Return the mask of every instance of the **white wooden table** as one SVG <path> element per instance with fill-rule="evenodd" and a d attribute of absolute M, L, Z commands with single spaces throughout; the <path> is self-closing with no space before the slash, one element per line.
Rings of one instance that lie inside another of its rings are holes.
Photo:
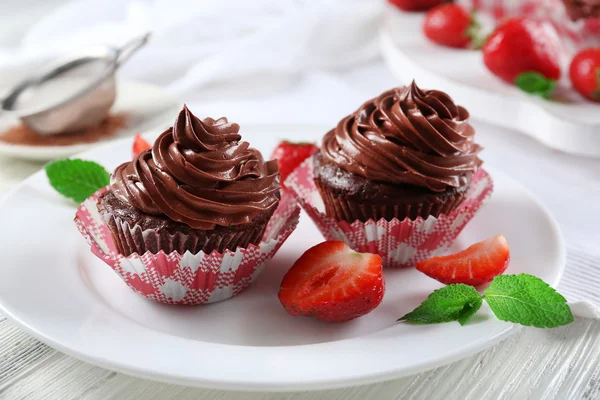
<path fill-rule="evenodd" d="M 335 390 L 298 393 L 244 393 L 190 388 L 153 382 L 131 377 L 82 362 L 56 351 L 23 333 L 7 320 L 1 320 L 0 325 L 0 398 L 13 399 L 179 399 L 249 400 L 254 399 L 338 399 L 342 400 L 389 399 L 594 399 L 600 398 L 600 322 L 587 320 L 554 330 L 523 329 L 520 333 L 496 346 L 473 357 L 430 372 L 385 383 Z"/>

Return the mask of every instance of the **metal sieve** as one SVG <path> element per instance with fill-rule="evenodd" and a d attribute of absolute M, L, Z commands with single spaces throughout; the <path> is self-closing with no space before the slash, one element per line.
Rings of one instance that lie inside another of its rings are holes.
<path fill-rule="evenodd" d="M 147 33 L 134 39 L 119 48 L 107 46 L 93 46 L 81 52 L 67 56 L 50 65 L 39 73 L 24 80 L 11 89 L 0 102 L 0 110 L 14 112 L 26 126 L 43 135 L 49 135 L 77 131 L 99 124 L 107 115 L 116 97 L 115 71 L 141 47 L 147 43 L 151 33 Z"/>

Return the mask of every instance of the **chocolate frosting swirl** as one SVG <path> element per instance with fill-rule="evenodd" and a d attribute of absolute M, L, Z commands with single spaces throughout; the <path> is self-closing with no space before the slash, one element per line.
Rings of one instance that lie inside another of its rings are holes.
<path fill-rule="evenodd" d="M 433 191 L 440 192 L 450 187 L 458 187 L 466 184 L 481 164 L 477 155 L 482 148 L 473 141 L 474 129 L 468 122 L 469 114 L 465 108 L 456 105 L 446 93 L 436 90 L 422 91 L 413 81 L 410 86 L 392 89 L 365 103 L 355 112 L 341 120 L 336 128 L 327 133 L 323 139 L 322 152 L 324 159 L 350 172 L 374 181 L 392 184 L 406 184 L 426 187 Z"/>
<path fill-rule="evenodd" d="M 164 215 L 172 220 L 186 224 L 192 228 L 205 230 L 214 229 L 216 225 L 227 226 L 249 223 L 258 215 L 276 206 L 279 198 L 278 168 L 276 160 L 265 162 L 260 152 L 241 140 L 238 124 L 228 122 L 227 118 L 199 120 L 184 106 L 173 126 L 160 135 L 151 148 L 140 153 L 131 161 L 118 166 L 111 177 L 111 189 L 118 198 L 145 213 L 153 215 Z"/>

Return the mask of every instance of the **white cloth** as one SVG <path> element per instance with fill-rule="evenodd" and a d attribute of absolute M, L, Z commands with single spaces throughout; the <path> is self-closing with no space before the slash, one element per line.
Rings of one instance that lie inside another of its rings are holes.
<path fill-rule="evenodd" d="M 129 38 L 147 31 L 153 31 L 153 39 L 146 49 L 124 67 L 123 74 L 172 86 L 178 92 L 195 89 L 204 84 L 245 79 L 259 75 L 274 77 L 295 76 L 299 73 L 321 68 L 347 67 L 374 58 L 378 52 L 375 41 L 379 18 L 382 13 L 383 0 L 349 0 L 342 3 L 330 0 L 257 0 L 250 2 L 243 0 L 209 0 L 197 1 L 175 0 L 106 0 L 83 0 L 70 3 L 45 17 L 27 32 L 19 48 L 0 53 L 0 63 L 18 65 L 25 61 L 83 47 L 93 43 L 122 44 Z"/>
<path fill-rule="evenodd" d="M 141 32 L 152 31 L 153 36 L 149 44 L 122 67 L 121 77 L 152 82 L 164 86 L 190 105 L 208 106 L 199 113 L 225 115 L 240 122 L 272 122 L 331 123 L 360 102 L 385 86 L 371 84 L 379 78 L 377 73 L 349 82 L 344 75 L 353 76 L 355 67 L 378 58 L 377 32 L 384 9 L 385 0 L 255 0 L 210 0 L 196 1 L 174 0 L 82 0 L 69 3 L 44 17 L 28 30 L 16 47 L 0 48 L 0 86 L 7 86 L 17 65 L 21 73 L 37 68 L 40 60 L 45 61 L 57 55 L 96 43 L 120 45 Z"/>
<path fill-rule="evenodd" d="M 0 86 L 8 84 L 16 65 L 21 73 L 58 54 L 94 43 L 122 44 L 135 35 L 150 30 L 154 33 L 151 42 L 125 65 L 120 73 L 125 78 L 149 81 L 165 86 L 199 114 L 217 117 L 224 115 L 240 123 L 280 123 L 332 125 L 367 99 L 390 87 L 410 81 L 410 75 L 402 83 L 395 80 L 380 60 L 376 34 L 384 11 L 384 0 L 211 0 L 195 1 L 173 0 L 79 0 L 67 4 L 46 15 L 28 30 L 20 42 L 11 46 L 0 47 Z M 568 250 L 567 268 L 559 290 L 570 300 L 587 300 L 600 305 L 600 251 L 598 245 L 600 221 L 600 160 L 586 159 L 554 152 L 526 137 L 475 121 L 479 139 L 486 148 L 483 157 L 486 162 L 508 173 L 527 187 L 548 206 L 559 222 L 567 240 Z M 574 306 L 575 311 L 590 309 Z"/>

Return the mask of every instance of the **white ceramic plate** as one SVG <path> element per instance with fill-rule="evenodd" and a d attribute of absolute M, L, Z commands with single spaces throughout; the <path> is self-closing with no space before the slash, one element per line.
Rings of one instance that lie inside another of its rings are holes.
<path fill-rule="evenodd" d="M 347 323 L 330 324 L 286 314 L 276 298 L 282 276 L 305 250 L 324 239 L 305 214 L 298 227 L 255 284 L 242 294 L 230 300 L 206 306 L 168 306 L 146 300 L 132 292 L 111 269 L 94 256 L 72 222 L 75 206 L 64 200 L 49 187 L 42 171 L 32 176 L 0 202 L 0 277 L 0 305 L 11 320 L 40 340 L 77 358 L 115 370 L 146 378 L 187 385 L 243 390 L 308 390 L 356 385 L 391 379 L 437 367 L 457 360 L 487 348 L 516 331 L 516 326 L 496 320 L 486 307 L 464 328 L 457 323 L 422 326 L 395 323 L 396 319 L 415 307 L 440 284 L 415 270 L 385 270 L 386 293 L 382 304 L 370 314 Z M 536 275 L 555 286 L 559 281 L 564 265 L 564 247 L 559 228 L 543 206 L 524 187 L 487 165 L 496 186 L 494 196 L 462 233 L 454 247 L 458 249 L 500 233 L 506 236 L 511 246 L 512 260 L 507 273 L 525 272 Z M 294 140 L 320 137 L 325 130 L 306 127 L 245 127 L 242 132 L 245 138 L 268 155 L 281 136 Z M 88 151 L 80 156 L 100 162 L 110 169 L 130 156 L 130 140 L 124 140 Z"/>
<path fill-rule="evenodd" d="M 64 146 L 45 146 L 15 145 L 0 141 L 0 155 L 7 155 L 13 157 L 34 160 L 46 161 L 69 156 L 81 152 L 101 143 L 135 135 L 157 125 L 164 124 L 165 129 L 172 122 L 172 118 L 179 111 L 180 105 L 174 98 L 159 87 L 151 84 L 126 81 L 118 81 L 117 88 L 117 97 L 111 111 L 113 113 L 125 113 L 127 120 L 127 126 L 118 131 L 114 135 L 99 142 L 79 144 Z M 17 118 L 9 113 L 3 113 L 0 117 L 0 132 L 19 122 Z"/>
<path fill-rule="evenodd" d="M 439 46 L 429 41 L 422 32 L 423 13 L 404 13 L 389 5 L 385 21 L 380 32 L 380 44 L 385 59 L 394 74 L 406 85 L 414 78 L 421 87 L 441 89 L 448 92 L 459 104 L 464 105 L 475 117 L 494 124 L 512 129 L 528 135 L 555 149 L 582 155 L 600 156 L 600 105 L 585 100 L 569 88 L 568 78 L 563 81 L 559 90 L 559 99 L 549 101 L 529 95 L 495 77 L 484 66 L 481 51 L 459 50 Z M 566 75 L 564 67 L 562 75 Z"/>

